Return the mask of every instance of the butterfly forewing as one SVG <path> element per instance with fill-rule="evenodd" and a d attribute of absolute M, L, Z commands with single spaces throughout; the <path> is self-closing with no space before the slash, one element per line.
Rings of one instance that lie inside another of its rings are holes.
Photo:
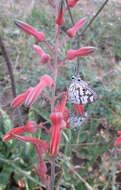
<path fill-rule="evenodd" d="M 71 103 L 78 104 L 88 104 L 93 102 L 97 100 L 98 99 L 98 95 L 90 88 L 86 82 L 80 79 L 80 77 L 73 77 L 72 80 L 72 82 L 68 90 L 68 99 Z"/>

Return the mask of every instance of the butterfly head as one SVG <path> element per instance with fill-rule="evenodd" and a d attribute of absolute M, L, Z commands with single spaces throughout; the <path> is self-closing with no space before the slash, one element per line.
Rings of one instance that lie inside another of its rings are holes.
<path fill-rule="evenodd" d="M 77 76 L 73 75 L 72 77 L 72 81 L 75 82 L 81 82 L 82 81 L 80 76 L 79 75 Z"/>

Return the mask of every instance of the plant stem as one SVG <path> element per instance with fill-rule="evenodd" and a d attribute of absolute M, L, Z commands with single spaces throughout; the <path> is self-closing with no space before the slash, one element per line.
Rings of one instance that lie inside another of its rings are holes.
<path fill-rule="evenodd" d="M 52 190 L 54 190 L 54 186 L 55 178 L 55 161 L 56 157 L 52 157 L 51 164 L 51 175 L 50 188 Z"/>
<path fill-rule="evenodd" d="M 54 73 L 53 82 L 52 91 L 51 106 L 51 114 L 54 110 L 55 101 L 56 97 L 55 95 L 56 89 L 56 83 L 58 68 L 58 53 L 59 39 L 58 40 L 59 36 L 59 32 L 60 28 L 58 25 L 55 25 L 56 32 L 55 35 L 55 50 L 53 54 L 54 58 L 54 70 L 53 68 Z M 52 157 L 51 162 L 51 170 L 50 185 L 50 190 L 54 190 L 55 176 L 55 161 L 56 157 Z M 55 0 L 56 9 L 55 13 L 55 17 L 56 17 L 58 12 L 57 8 L 58 6 L 57 7 L 58 2 L 59 1 Z"/>
<path fill-rule="evenodd" d="M 8 55 L 4 44 L 2 39 L 0 36 L 0 46 L 2 54 L 6 62 L 8 68 L 9 76 L 10 74 L 11 86 L 14 99 L 16 96 L 16 87 L 14 77 L 12 66 L 12 64 L 11 63 Z M 23 122 L 21 113 L 20 109 L 17 108 L 17 110 L 16 108 L 19 120 L 19 122 L 22 126 L 23 124 Z"/>
<path fill-rule="evenodd" d="M 72 16 L 70 8 L 68 6 L 68 1 L 66 0 L 66 3 L 69 14 L 71 21 L 73 25 L 75 24 L 74 21 L 73 16 Z"/>
<path fill-rule="evenodd" d="M 54 74 L 53 83 L 52 92 L 51 107 L 51 112 L 55 111 L 54 110 L 55 99 L 56 97 L 55 98 L 56 85 L 56 81 L 58 69 L 57 64 L 57 60 L 58 46 L 58 40 L 59 30 L 57 25 L 56 28 L 56 37 L 55 46 L 54 61 Z"/>
<path fill-rule="evenodd" d="M 105 0 L 104 2 L 96 13 L 92 18 L 87 25 L 82 31 L 79 35 L 79 37 L 84 34 L 93 22 L 103 9 L 108 2 L 110 0 Z"/>
<path fill-rule="evenodd" d="M 53 52 L 53 50 L 51 46 L 50 46 L 48 42 L 44 41 L 44 42 L 50 51 Z"/>
<path fill-rule="evenodd" d="M 82 31 L 80 34 L 77 32 L 77 38 L 76 36 L 77 42 L 77 50 L 79 47 L 80 41 L 80 37 L 84 34 L 93 22 L 103 9 L 108 2 L 110 0 L 105 0 L 104 2 L 96 13 L 92 18 L 87 25 Z M 67 8 L 70 16 L 70 18 L 72 23 L 74 26 L 74 20 L 72 15 L 71 12 L 70 8 L 68 6 L 67 0 L 66 1 Z M 79 70 L 80 66 L 80 60 L 79 62 L 80 58 L 78 56 L 77 61 L 76 70 L 76 74 L 78 74 L 80 69 Z"/>
<path fill-rule="evenodd" d="M 12 89 L 13 97 L 16 97 L 16 87 L 13 73 L 12 65 L 10 61 L 6 50 L 3 42 L 1 36 L 0 38 L 0 45 L 2 53 L 3 56 L 6 62 L 8 69 L 11 81 L 11 85 Z"/>

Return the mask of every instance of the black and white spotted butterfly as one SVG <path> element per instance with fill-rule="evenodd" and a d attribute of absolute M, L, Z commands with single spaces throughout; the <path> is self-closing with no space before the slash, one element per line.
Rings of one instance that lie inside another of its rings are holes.
<path fill-rule="evenodd" d="M 73 110 L 70 114 L 70 116 L 67 122 L 68 122 L 70 126 L 70 130 L 71 129 L 74 131 L 76 131 L 89 117 L 88 113 L 86 111 L 83 116 L 79 115 L 76 115 L 78 114 L 74 111 Z"/>
<path fill-rule="evenodd" d="M 72 82 L 68 90 L 68 99 L 71 103 L 76 104 L 88 104 L 93 102 L 97 100 L 98 99 L 98 95 L 91 89 L 85 81 L 81 80 L 80 76 L 79 75 L 77 76 L 73 76 L 72 78 Z"/>

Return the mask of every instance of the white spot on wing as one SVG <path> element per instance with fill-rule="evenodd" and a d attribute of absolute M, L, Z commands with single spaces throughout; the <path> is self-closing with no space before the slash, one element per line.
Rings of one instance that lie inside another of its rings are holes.
<path fill-rule="evenodd" d="M 82 104 L 87 104 L 88 102 L 87 98 L 88 100 L 88 96 L 83 96 L 82 98 L 81 96 Z"/>
<path fill-rule="evenodd" d="M 94 101 L 93 96 L 90 97 L 90 98 L 91 103 L 92 102 Z"/>

